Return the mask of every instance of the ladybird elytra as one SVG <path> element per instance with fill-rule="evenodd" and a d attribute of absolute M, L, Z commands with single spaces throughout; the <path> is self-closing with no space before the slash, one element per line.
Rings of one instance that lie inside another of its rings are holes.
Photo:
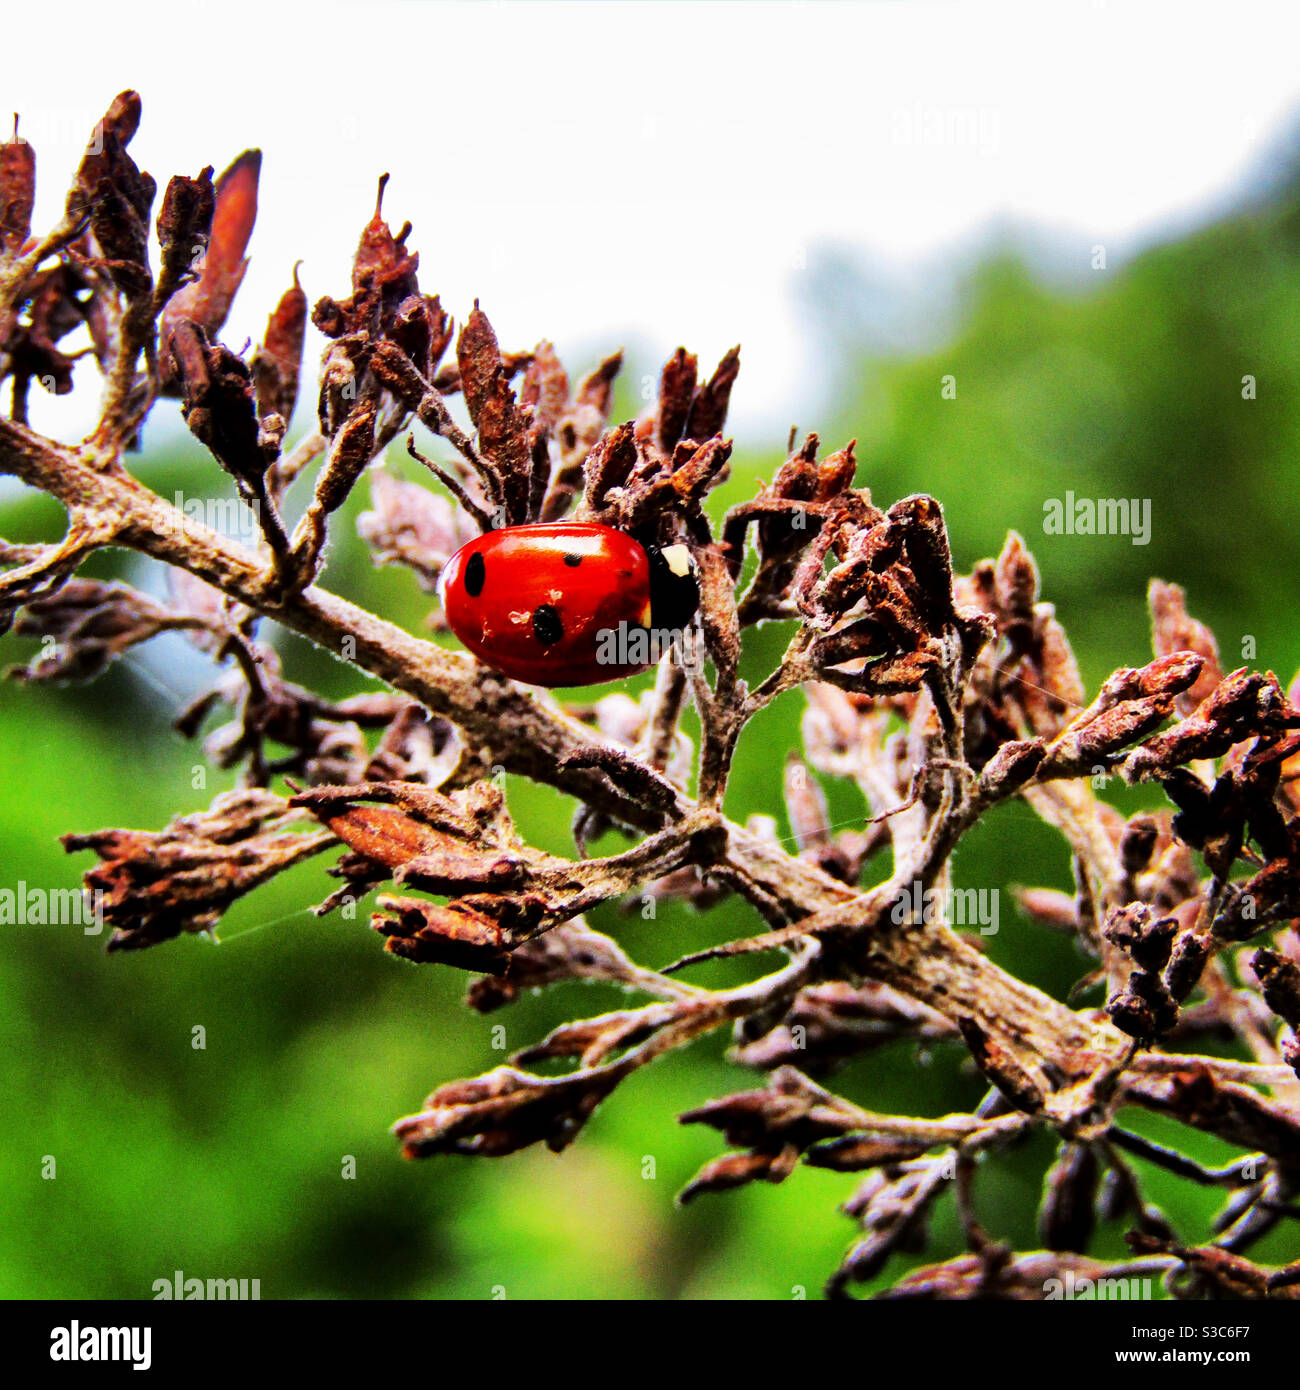
<path fill-rule="evenodd" d="M 488 532 L 463 545 L 445 564 L 438 585 L 448 625 L 464 645 L 484 663 L 513 678 L 540 686 L 600 684 L 645 669 L 690 621 L 698 605 L 698 583 L 689 550 L 685 545 L 647 546 L 625 532 L 599 524 L 569 521 L 521 525 Z"/>

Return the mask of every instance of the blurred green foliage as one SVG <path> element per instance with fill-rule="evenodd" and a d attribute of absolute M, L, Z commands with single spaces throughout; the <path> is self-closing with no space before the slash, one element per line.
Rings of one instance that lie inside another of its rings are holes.
<path fill-rule="evenodd" d="M 713 1131 L 676 1124 L 677 1112 L 763 1080 L 724 1063 L 725 1038 L 713 1038 L 625 1083 L 563 1156 L 536 1149 L 503 1160 L 402 1162 L 386 1127 L 439 1083 L 501 1063 L 497 1025 L 513 1049 L 567 1018 L 620 1006 L 609 988 L 568 984 L 484 1018 L 460 1007 L 466 976 L 386 957 L 365 921 L 309 915 L 328 884 L 314 860 L 236 906 L 217 944 L 194 938 L 113 960 L 76 928 L 5 927 L 0 962 L 0 1052 L 7 1089 L 0 1161 L 0 1295 L 149 1297 L 156 1278 L 259 1277 L 263 1297 L 766 1298 L 814 1297 L 855 1233 L 835 1207 L 853 1191 L 854 1178 L 803 1168 L 787 1181 L 676 1207 L 671 1197 L 721 1145 Z M 1289 192 L 1070 290 L 1047 289 L 1011 251 L 988 257 L 966 283 L 954 339 L 923 358 L 858 354 L 835 365 L 835 407 L 817 425 L 828 449 L 856 435 L 864 482 L 881 504 L 920 490 L 944 502 L 959 567 L 997 552 L 1009 527 L 1025 536 L 1090 682 L 1149 655 L 1144 586 L 1152 574 L 1186 585 L 1192 611 L 1215 626 L 1230 670 L 1252 636 L 1256 663 L 1288 680 L 1300 661 L 1295 609 L 1300 362 L 1290 340 L 1300 307 L 1300 232 L 1295 195 Z M 201 756 L 169 723 L 202 676 L 181 640 L 167 638 L 80 690 L 0 685 L 0 838 L 3 885 L 72 886 L 89 859 L 65 857 L 55 836 L 113 825 L 154 828 L 234 784 L 227 773 L 193 784 Z M 957 1047 L 924 1056 L 894 1046 L 850 1064 L 833 1084 L 870 1108 L 936 1115 L 976 1104 L 982 1089 Z M 1018 803 L 978 827 L 955 860 L 958 886 L 1070 885 L 1065 846 Z M 651 965 L 755 926 L 750 909 L 733 901 L 704 916 L 670 905 L 651 923 L 606 907 L 591 918 Z M 1042 1136 L 983 1165 L 978 1214 L 998 1238 L 1033 1248 L 1038 1186 L 1053 1146 Z M 336 524 L 326 583 L 418 632 L 430 601 L 404 571 L 373 569 L 352 525 L 360 499 Z M 800 696 L 788 696 L 747 730 L 727 804 L 733 817 L 780 812 L 781 750 L 797 745 Z M 1071 944 L 1027 925 L 1006 898 L 992 957 L 1058 997 L 1088 968 Z M 1152 540 L 1043 534 L 1043 501 L 1066 493 L 1151 499 Z M 140 473 L 161 493 L 225 495 L 210 463 L 187 441 L 165 446 L 161 408 Z M 523 831 L 546 848 L 567 853 L 570 803 L 515 779 L 507 794 Z M 290 677 L 339 697 L 365 687 L 354 673 L 290 636 L 279 642 Z M 1151 1194 L 1187 1236 L 1201 1237 L 1219 1196 L 1144 1170 Z M 60 513 L 47 499 L 27 497 L 0 507 L 0 534 L 15 541 L 57 536 Z M 780 451 L 749 451 L 741 439 L 734 476 L 713 499 L 715 516 L 774 473 Z M 776 627 L 752 634 L 745 659 L 751 674 L 768 669 L 790 634 Z M 158 591 L 158 571 L 120 553 L 90 566 Z M 940 1206 L 926 1259 L 946 1258 L 962 1246 L 950 1205 Z M 832 786 L 829 804 L 841 824 L 862 814 L 856 791 Z M 1255 1251 L 1274 1263 L 1296 1256 L 1284 1230 Z M 700 971 L 706 983 L 740 978 L 745 970 L 732 961 Z M 1134 1113 L 1132 1127 L 1172 1140 L 1173 1127 Z M 1097 1252 L 1122 1254 L 1121 1228 L 1105 1228 Z M 1224 1146 L 1196 1136 L 1189 1150 L 1225 1162 Z M 25 657 L 31 644 L 5 639 L 7 661 Z M 1153 798 L 1115 790 L 1126 810 Z M 41 1178 L 44 1155 L 57 1160 L 57 1178 Z M 942 376 L 955 377 L 956 399 L 942 398 Z M 892 1261 L 886 1281 L 919 1259 Z"/>

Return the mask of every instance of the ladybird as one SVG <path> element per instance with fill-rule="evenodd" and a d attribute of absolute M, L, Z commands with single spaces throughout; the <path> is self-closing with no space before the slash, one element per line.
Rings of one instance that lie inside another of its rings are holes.
<path fill-rule="evenodd" d="M 568 521 L 520 525 L 488 532 L 459 548 L 443 568 L 438 587 L 447 623 L 461 642 L 483 662 L 510 677 L 535 685 L 562 686 L 602 683 L 640 671 L 655 663 L 694 614 L 699 602 L 698 578 L 689 551 L 684 545 L 646 546 L 627 533 L 599 524 Z"/>

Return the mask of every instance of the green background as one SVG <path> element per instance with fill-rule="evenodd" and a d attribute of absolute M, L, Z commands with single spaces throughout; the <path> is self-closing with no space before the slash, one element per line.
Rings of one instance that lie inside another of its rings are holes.
<path fill-rule="evenodd" d="M 485 1017 L 461 1007 L 466 975 L 389 958 L 365 920 L 315 919 L 306 909 L 334 885 L 314 860 L 235 906 L 216 945 L 195 937 L 114 959 L 75 927 L 5 927 L 0 938 L 0 1070 L 5 1084 L 0 1169 L 0 1294 L 9 1297 L 150 1297 L 155 1279 L 256 1277 L 268 1297 L 767 1298 L 814 1297 L 856 1233 L 838 1209 L 857 1179 L 802 1167 L 780 1188 L 763 1184 L 677 1208 L 672 1195 L 723 1146 L 717 1133 L 674 1118 L 702 1101 L 763 1082 L 725 1062 L 726 1038 L 712 1037 L 625 1082 L 562 1156 L 537 1147 L 505 1159 L 402 1161 L 387 1128 L 438 1084 L 500 1064 L 492 1029 L 503 1024 L 507 1049 L 525 1046 L 565 1019 L 621 1006 L 625 997 L 603 986 L 563 985 Z M 803 288 L 809 323 L 824 343 L 827 382 L 815 425 L 827 450 L 858 437 L 861 484 L 882 504 L 924 490 L 944 503 L 959 568 L 997 552 L 1009 527 L 1025 535 L 1092 689 L 1111 668 L 1149 657 L 1145 586 L 1151 574 L 1186 585 L 1191 611 L 1216 628 L 1228 670 L 1253 638 L 1256 665 L 1289 681 L 1300 661 L 1295 612 L 1300 361 L 1300 205 L 1287 182 L 1213 226 L 1100 271 L 1083 245 L 1065 285 L 1038 279 L 1023 247 L 996 245 L 962 281 L 949 340 L 925 354 L 868 348 L 869 324 L 852 311 L 865 287 L 844 257 L 814 257 Z M 169 726 L 198 677 L 180 638 L 167 638 L 83 688 L 0 687 L 0 886 L 73 887 L 89 856 L 65 857 L 55 836 L 114 825 L 157 829 L 173 814 L 201 809 L 234 778 L 210 770 L 205 790 L 191 784 L 202 754 Z M 838 1073 L 833 1086 L 870 1108 L 936 1115 L 976 1104 L 983 1088 L 956 1046 L 921 1056 L 908 1046 L 874 1051 Z M 1065 845 L 1017 802 L 989 817 L 956 856 L 956 886 L 1070 885 Z M 650 923 L 607 906 L 590 920 L 652 966 L 757 925 L 744 905 L 729 901 L 705 916 L 671 905 Z M 1053 1145 L 1042 1136 L 982 1164 L 977 1212 L 995 1237 L 1033 1249 L 1037 1193 Z M 430 603 L 405 570 L 374 571 L 352 525 L 364 495 L 336 523 L 325 583 L 417 632 Z M 792 693 L 751 725 L 742 742 L 726 808 L 735 817 L 780 810 L 781 752 L 797 743 L 802 696 Z M 1074 947 L 1021 919 L 1007 895 L 990 955 L 1058 998 L 1089 968 Z M 1043 501 L 1065 495 L 1151 499 L 1152 540 L 1043 535 Z M 195 445 L 167 434 L 162 407 L 151 422 L 139 473 L 162 494 L 225 496 L 225 480 Z M 569 802 L 513 779 L 508 802 L 524 832 L 544 848 L 568 853 Z M 1220 1196 L 1137 1166 L 1182 1236 L 1201 1240 Z M 336 697 L 371 685 L 294 638 L 283 638 L 286 674 Z M 738 439 L 734 478 L 711 499 L 714 517 L 774 473 L 782 452 Z M 46 499 L 30 497 L 0 506 L 0 534 L 13 541 L 56 537 L 62 513 Z M 768 670 L 789 635 L 774 627 L 749 636 L 746 673 Z M 89 567 L 158 591 L 157 570 L 119 553 Z M 950 1203 L 938 1206 L 927 1260 L 962 1249 Z M 1293 1224 L 1254 1249 L 1275 1264 L 1298 1255 Z M 829 788 L 833 815 L 846 826 L 862 813 L 853 788 Z M 1234 1157 L 1226 1146 L 1193 1135 L 1184 1147 L 1211 1162 Z M 1148 1115 L 1126 1115 L 1132 1127 L 1168 1140 L 1182 1132 Z M 1102 1228 L 1094 1251 L 1121 1255 L 1122 1226 Z M 6 664 L 29 656 L 33 644 L 9 636 L 0 647 Z M 732 962 L 696 972 L 702 983 L 741 978 Z M 919 1257 L 896 1256 L 883 1277 L 889 1283 Z M 624 384 L 616 417 L 640 408 Z M 1154 801 L 1108 791 L 1126 810 Z M 625 384 L 658 365 L 631 360 Z M 956 399 L 941 398 L 942 376 L 956 378 Z M 1243 400 L 1243 376 L 1255 377 L 1257 399 Z M 55 1156 L 58 1177 L 42 1179 L 44 1156 Z"/>

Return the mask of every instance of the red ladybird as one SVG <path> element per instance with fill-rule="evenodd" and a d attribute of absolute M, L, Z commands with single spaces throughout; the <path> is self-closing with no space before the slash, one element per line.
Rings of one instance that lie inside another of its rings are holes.
<path fill-rule="evenodd" d="M 554 686 L 593 684 L 620 678 L 653 664 L 694 614 L 700 596 L 694 568 L 686 546 L 647 547 L 626 533 L 599 524 L 568 521 L 515 526 L 488 532 L 461 547 L 444 566 L 438 587 L 448 624 L 464 645 L 484 662 L 511 677 L 531 684 Z"/>

